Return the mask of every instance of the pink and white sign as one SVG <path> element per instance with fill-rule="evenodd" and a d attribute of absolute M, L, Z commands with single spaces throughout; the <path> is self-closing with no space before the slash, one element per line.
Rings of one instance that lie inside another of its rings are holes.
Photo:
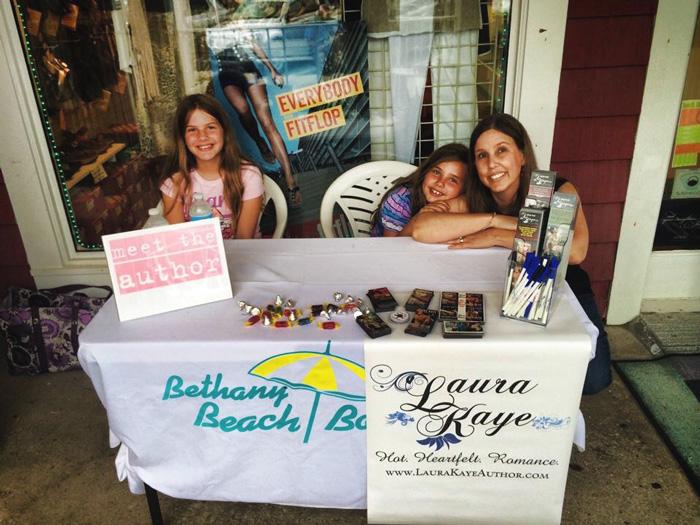
<path fill-rule="evenodd" d="M 188 307 L 231 298 L 232 293 L 218 218 L 109 235 L 102 237 L 120 319 L 124 321 Z"/>

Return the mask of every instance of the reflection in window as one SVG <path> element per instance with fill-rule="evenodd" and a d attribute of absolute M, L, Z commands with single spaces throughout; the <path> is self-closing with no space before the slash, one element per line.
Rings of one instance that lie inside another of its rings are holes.
<path fill-rule="evenodd" d="M 654 250 L 685 249 L 700 249 L 700 66 L 700 33 L 697 22 L 689 59 L 672 155 L 669 166 L 654 242 Z"/>
<path fill-rule="evenodd" d="M 205 0 L 176 1 L 121 0 L 14 0 L 17 23 L 75 246 L 79 250 L 101 250 L 101 235 L 141 228 L 148 217 L 148 209 L 159 204 L 158 180 L 170 142 L 171 119 L 180 98 L 189 93 L 208 92 L 216 96 L 228 111 L 243 151 L 286 191 L 295 182 L 302 188 L 303 206 L 289 210 L 287 237 L 318 237 L 318 211 L 325 190 L 340 173 L 368 160 L 395 159 L 418 163 L 440 145 L 453 141 L 466 142 L 478 118 L 503 108 L 510 2 L 506 0 L 399 0 L 291 0 L 287 1 Z M 264 211 L 261 221 L 263 236 L 271 233 L 275 218 Z"/>

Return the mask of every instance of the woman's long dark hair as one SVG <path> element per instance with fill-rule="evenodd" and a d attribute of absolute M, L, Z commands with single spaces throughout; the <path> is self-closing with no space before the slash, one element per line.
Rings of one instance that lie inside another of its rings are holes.
<path fill-rule="evenodd" d="M 384 196 L 373 214 L 371 224 L 372 229 L 379 219 L 380 211 L 390 194 L 398 187 L 403 186 L 411 190 L 411 216 L 413 216 L 422 208 L 427 204 L 426 200 L 421 187 L 425 177 L 437 164 L 448 161 L 458 161 L 464 163 L 467 173 L 465 173 L 464 187 L 466 187 L 467 180 L 469 176 L 468 172 L 469 168 L 469 150 L 465 145 L 457 143 L 451 143 L 442 146 L 432 152 L 414 172 L 407 176 L 397 180 L 388 192 Z"/>
<path fill-rule="evenodd" d="M 479 213 L 489 213 L 494 212 L 517 216 L 520 209 L 523 205 L 528 192 L 530 175 L 531 171 L 537 169 L 536 161 L 530 139 L 523 125 L 514 117 L 508 114 L 496 113 L 482 119 L 473 130 L 470 139 L 470 182 L 467 197 L 470 212 Z M 490 191 L 480 182 L 476 168 L 475 147 L 478 138 L 485 132 L 492 129 L 503 133 L 511 138 L 524 156 L 525 162 L 521 170 L 518 192 L 515 201 L 505 210 L 498 209 L 495 201 Z"/>
<path fill-rule="evenodd" d="M 192 112 L 198 109 L 214 117 L 222 128 L 224 145 L 221 152 L 219 172 L 223 180 L 224 198 L 232 212 L 233 216 L 234 232 L 242 205 L 243 184 L 241 177 L 241 168 L 243 164 L 254 164 L 251 160 L 242 154 L 235 137 L 232 126 L 222 105 L 212 96 L 205 94 L 194 94 L 184 97 L 179 103 L 173 124 L 173 135 L 175 146 L 169 157 L 159 182 L 159 186 L 168 178 L 179 172 L 182 176 L 184 181 L 184 192 L 186 196 L 191 185 L 190 171 L 196 167 L 196 159 L 188 149 L 185 142 L 185 130 Z M 166 215 L 171 210 L 165 210 Z"/>

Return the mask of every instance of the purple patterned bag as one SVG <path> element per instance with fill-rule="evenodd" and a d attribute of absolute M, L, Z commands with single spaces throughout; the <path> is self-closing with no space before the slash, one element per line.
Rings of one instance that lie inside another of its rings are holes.
<path fill-rule="evenodd" d="M 19 288 L 10 288 L 3 303 L 6 307 L 0 309 L 0 330 L 4 335 L 10 374 L 28 374 L 32 375 L 47 372 L 55 372 L 79 368 L 77 356 L 78 346 L 78 335 L 94 316 L 108 298 L 94 298 L 81 293 L 71 293 L 91 286 L 74 285 L 58 288 L 36 291 Z M 107 287 L 93 287 L 107 290 L 111 296 L 111 289 Z"/>

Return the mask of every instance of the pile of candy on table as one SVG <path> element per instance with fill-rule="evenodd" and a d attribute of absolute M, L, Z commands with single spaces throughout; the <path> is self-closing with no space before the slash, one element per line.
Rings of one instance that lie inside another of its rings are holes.
<path fill-rule="evenodd" d="M 298 308 L 295 300 L 277 295 L 274 302 L 262 307 L 254 305 L 242 300 L 238 303 L 242 314 L 251 316 L 244 322 L 245 326 L 258 325 L 275 328 L 289 328 L 314 324 L 321 330 L 332 330 L 340 327 L 339 316 L 350 315 L 369 337 L 375 338 L 390 334 L 392 329 L 377 313 L 390 312 L 389 319 L 394 324 L 408 324 L 403 333 L 424 337 L 430 333 L 437 320 L 441 320 L 443 325 L 443 338 L 474 338 L 483 337 L 484 321 L 483 294 L 462 292 L 440 292 L 440 310 L 432 310 L 428 308 L 434 294 L 432 290 L 414 289 L 404 308 L 399 305 L 387 287 L 368 290 L 367 295 L 375 311 L 370 309 L 361 298 L 339 292 L 333 294 L 333 303 L 314 304 L 307 309 Z M 414 312 L 412 319 L 409 312 Z"/>
<path fill-rule="evenodd" d="M 266 327 L 283 328 L 289 328 L 295 326 L 311 325 L 316 318 L 320 318 L 316 326 L 321 329 L 335 329 L 339 327 L 340 323 L 332 319 L 338 315 L 358 312 L 362 312 L 363 306 L 367 310 L 362 299 L 352 297 L 339 292 L 334 292 L 333 297 L 337 304 L 333 303 L 316 304 L 309 307 L 308 312 L 296 307 L 296 301 L 292 299 L 284 299 L 278 294 L 273 304 L 269 304 L 263 308 L 248 303 L 242 300 L 238 303 L 242 313 L 251 315 L 245 322 L 245 326 L 252 326 L 260 322 Z"/>

